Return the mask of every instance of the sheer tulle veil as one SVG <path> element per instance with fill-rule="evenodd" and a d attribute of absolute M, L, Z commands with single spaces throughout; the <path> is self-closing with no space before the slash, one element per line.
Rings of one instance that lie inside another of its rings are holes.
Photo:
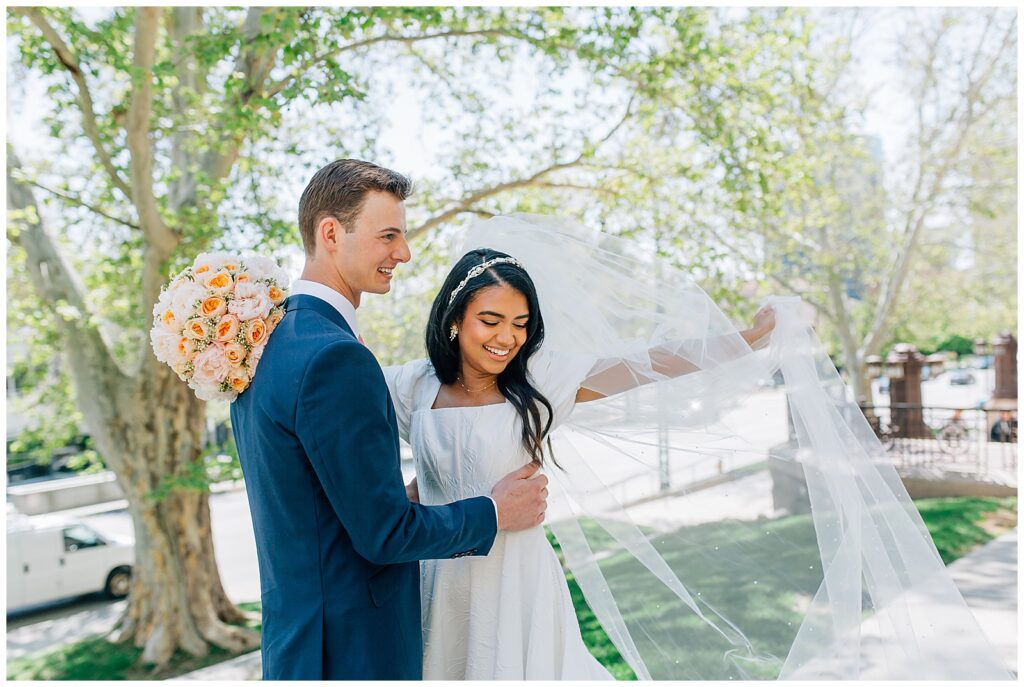
<path fill-rule="evenodd" d="M 552 437 L 554 454 L 564 469 L 547 468 L 552 490 L 547 520 L 567 565 L 593 613 L 623 658 L 641 679 L 1007 679 L 1011 677 L 956 589 L 903 485 L 814 332 L 805 306 L 795 297 L 771 298 L 777 325 L 765 347 L 752 351 L 729 319 L 688 275 L 654 258 L 635 244 L 551 216 L 513 215 L 478 222 L 467 231 L 462 248 L 490 247 L 517 257 L 536 284 L 546 327 L 545 350 L 594 358 L 594 367 L 581 384 L 608 397 L 579 405 Z"/>

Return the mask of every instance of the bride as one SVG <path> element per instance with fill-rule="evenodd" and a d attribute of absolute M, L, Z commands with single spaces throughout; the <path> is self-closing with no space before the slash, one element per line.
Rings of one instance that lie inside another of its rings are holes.
<path fill-rule="evenodd" d="M 418 477 L 409 485 L 410 495 L 425 504 L 440 504 L 487 492 L 496 478 L 533 460 L 545 467 L 558 462 L 545 440 L 572 412 L 575 405 L 609 396 L 608 378 L 621 377 L 614 385 L 621 392 L 638 384 L 631 376 L 588 357 L 543 350 L 545 327 L 537 293 L 529 274 L 515 258 L 496 250 L 478 249 L 467 252 L 449 273 L 431 308 L 426 338 L 429 358 L 384 369 L 398 417 L 399 435 L 412 444 Z M 565 578 L 555 553 L 539 526 L 522 532 L 499 533 L 488 557 L 421 561 L 424 638 L 424 679 L 611 679 L 610 675 L 589 653 L 582 640 Z M 769 334 L 773 326 L 771 308 L 758 312 L 754 326 L 741 334 L 749 345 Z M 662 362 L 666 374 L 684 374 L 684 359 L 665 356 Z"/>
<path fill-rule="evenodd" d="M 795 298 L 774 299 L 758 311 L 750 328 L 739 332 L 690 277 L 646 256 L 628 243 L 544 216 L 495 217 L 474 227 L 431 307 L 426 332 L 427 358 L 384 369 L 402 437 L 412 445 L 417 476 L 407 488 L 410 498 L 434 505 L 486 493 L 497 478 L 531 461 L 540 462 L 552 485 L 547 522 L 596 622 L 634 675 L 642 679 L 859 678 L 1007 678 L 1005 671 L 949 577 L 913 504 L 856 405 L 847 400 L 844 386 Z M 488 557 L 421 561 L 424 679 L 610 679 L 613 675 L 587 650 L 559 557 L 539 527 L 516 533 L 500 533 Z M 763 416 L 790 426 L 780 436 L 759 419 Z"/>

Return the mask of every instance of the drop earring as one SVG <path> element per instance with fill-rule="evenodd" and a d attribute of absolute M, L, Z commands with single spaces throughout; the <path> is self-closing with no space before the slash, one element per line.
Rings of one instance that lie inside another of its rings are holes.
<path fill-rule="evenodd" d="M 450 333 L 449 340 L 454 341 L 458 334 L 459 330 L 456 324 L 452 324 L 450 329 Z"/>

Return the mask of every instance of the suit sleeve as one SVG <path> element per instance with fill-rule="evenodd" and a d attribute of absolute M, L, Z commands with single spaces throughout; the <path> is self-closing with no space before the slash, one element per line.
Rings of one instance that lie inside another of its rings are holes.
<path fill-rule="evenodd" d="M 369 350 L 354 341 L 340 341 L 325 346 L 311 360 L 299 385 L 296 431 L 329 500 L 360 556 L 380 565 L 428 559 L 488 554 L 496 533 L 496 514 L 490 498 L 478 497 L 440 506 L 424 506 L 408 501 L 402 480 L 395 427 L 390 421 L 387 388 L 382 371 Z"/>

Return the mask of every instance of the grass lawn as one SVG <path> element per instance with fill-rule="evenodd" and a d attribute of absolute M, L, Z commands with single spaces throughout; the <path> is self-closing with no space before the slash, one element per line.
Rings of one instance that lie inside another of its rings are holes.
<path fill-rule="evenodd" d="M 138 663 L 142 650 L 129 645 L 114 644 L 101 637 L 93 637 L 59 647 L 51 651 L 39 652 L 12 660 L 7 662 L 7 680 L 161 680 L 177 676 L 224 661 L 237 655 L 218 648 L 212 648 L 208 656 L 197 658 L 178 651 L 167 667 L 157 672 L 152 666 Z M 239 604 L 242 610 L 259 612 L 259 603 L 252 602 Z M 258 620 L 244 625 L 258 630 L 261 626 Z"/>
<path fill-rule="evenodd" d="M 798 575 L 793 572 L 801 567 L 793 563 L 814 558 L 817 547 L 810 515 L 784 517 L 770 522 L 770 529 L 789 545 L 785 547 L 773 546 L 774 537 L 762 535 L 769 523 L 720 522 L 688 528 L 675 533 L 683 545 L 675 550 L 660 548 L 656 538 L 652 541 L 691 592 L 703 591 L 706 598 L 715 599 L 716 608 L 725 618 L 734 614 L 753 619 L 742 630 L 769 661 L 763 664 L 751 663 L 745 666 L 749 678 L 775 678 L 802 619 L 801 596 L 806 603 L 821 583 L 821 571 L 808 570 Z M 948 564 L 1017 526 L 1017 498 L 945 498 L 919 500 L 916 504 L 944 563 Z M 721 655 L 730 647 L 723 642 L 708 642 L 706 627 L 697 617 L 661 616 L 652 611 L 646 614 L 654 627 L 669 627 L 676 636 L 686 637 L 691 630 L 693 641 L 683 640 L 690 651 L 686 660 L 698 674 L 722 674 Z M 572 574 L 567 575 L 583 636 L 593 655 L 618 679 L 636 679 L 585 602 Z M 715 577 L 713 563 L 723 560 L 757 569 L 758 586 L 737 586 L 735 577 Z M 713 550 L 718 545 L 717 561 L 696 557 L 692 552 Z M 745 677 L 737 672 L 732 679 Z"/>
<path fill-rule="evenodd" d="M 744 631 L 763 653 L 784 658 L 802 616 L 798 610 L 802 597 L 813 593 L 821 582 L 820 571 L 812 570 L 794 576 L 795 562 L 814 556 L 816 542 L 810 516 L 801 515 L 754 523 L 726 522 L 695 526 L 677 532 L 681 547 L 666 549 L 653 542 L 692 593 L 703 592 L 727 618 L 733 612 L 755 620 Z M 142 650 L 93 637 L 58 648 L 7 662 L 7 679 L 20 680 L 168 679 L 233 657 L 218 648 L 202 659 L 178 653 L 168 667 L 158 672 L 137 663 Z M 1016 526 L 1017 498 L 950 498 L 922 500 L 915 502 L 943 560 L 947 564 Z M 587 605 L 571 573 L 566 575 L 583 636 L 593 655 L 619 680 L 636 679 Z M 723 646 L 707 642 L 704 623 L 695 617 L 661 617 L 655 609 L 657 589 L 650 589 L 651 603 L 643 611 L 654 625 L 671 626 L 674 632 L 693 632 L 693 651 L 687 662 L 699 671 L 713 661 L 720 673 Z M 716 545 L 720 561 L 743 561 L 758 571 L 758 586 L 735 586 L 735 579 L 716 576 L 708 560 L 695 557 L 692 552 L 713 550 Z M 772 678 L 777 668 L 771 661 L 764 665 L 748 669 L 752 677 Z M 773 544 L 774 537 L 763 533 L 768 528 L 791 545 L 784 549 Z M 245 610 L 259 611 L 259 603 L 241 604 Z M 614 559 L 608 565 L 619 565 Z"/>

